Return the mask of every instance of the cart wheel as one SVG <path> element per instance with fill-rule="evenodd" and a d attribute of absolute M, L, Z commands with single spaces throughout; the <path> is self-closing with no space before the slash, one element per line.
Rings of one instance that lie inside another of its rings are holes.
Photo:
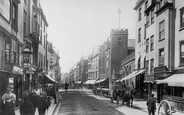
<path fill-rule="evenodd" d="M 118 95 L 116 101 L 118 106 L 120 99 L 120 98 Z"/>
<path fill-rule="evenodd" d="M 165 100 L 162 100 L 159 105 L 158 110 L 158 115 L 172 115 L 171 108 L 171 104 L 170 106 L 169 101 Z"/>

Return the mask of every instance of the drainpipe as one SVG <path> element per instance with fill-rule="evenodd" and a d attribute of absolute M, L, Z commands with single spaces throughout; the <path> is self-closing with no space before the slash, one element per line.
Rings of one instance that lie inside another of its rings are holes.
<path fill-rule="evenodd" d="M 172 70 L 174 66 L 174 44 L 175 40 L 173 39 L 175 39 L 174 35 L 175 31 L 175 27 L 174 24 L 175 26 L 174 21 L 174 12 L 173 14 L 174 9 L 172 5 L 169 9 L 169 19 L 168 17 L 169 24 L 168 33 L 169 31 L 168 40 L 169 45 L 168 48 L 169 46 L 168 57 L 169 63 L 168 64 L 169 72 L 172 72 Z M 172 2 L 173 4 L 175 3 L 173 2 Z"/>

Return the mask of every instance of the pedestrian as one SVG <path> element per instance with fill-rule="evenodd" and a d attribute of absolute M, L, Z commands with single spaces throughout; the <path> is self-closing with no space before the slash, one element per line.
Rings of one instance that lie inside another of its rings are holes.
<path fill-rule="evenodd" d="M 15 115 L 14 106 L 16 99 L 16 95 L 13 93 L 11 92 L 13 91 L 11 87 L 8 87 L 7 89 L 7 93 L 6 93 L 2 96 L 3 106 L 4 106 L 3 111 L 3 115 Z"/>
<path fill-rule="evenodd" d="M 148 115 L 155 115 L 156 107 L 156 100 L 154 98 L 154 94 L 151 94 L 151 97 L 147 102 Z"/>
<path fill-rule="evenodd" d="M 45 115 L 45 113 L 49 106 L 48 107 L 47 99 L 45 98 L 43 93 L 41 92 L 40 94 L 38 106 L 38 111 L 39 115 Z"/>
<path fill-rule="evenodd" d="M 24 101 L 20 106 L 20 115 L 34 115 L 35 110 L 34 109 L 33 103 L 29 101 L 29 97 L 27 96 L 24 97 Z"/>
<path fill-rule="evenodd" d="M 29 101 L 32 102 L 34 110 L 34 115 L 39 102 L 39 96 L 35 93 L 37 92 L 32 92 L 29 97 Z"/>
<path fill-rule="evenodd" d="M 65 93 L 67 93 L 68 87 L 69 85 L 66 81 L 65 83 L 65 87 L 64 85 L 65 89 Z"/>

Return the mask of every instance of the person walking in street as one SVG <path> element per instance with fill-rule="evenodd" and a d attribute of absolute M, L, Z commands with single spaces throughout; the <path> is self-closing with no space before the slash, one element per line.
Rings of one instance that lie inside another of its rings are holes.
<path fill-rule="evenodd" d="M 146 104 L 147 104 L 148 114 L 149 115 L 155 115 L 156 107 L 156 100 L 154 98 L 154 94 L 152 94 L 150 99 L 148 100 Z"/>
<path fill-rule="evenodd" d="M 66 81 L 65 83 L 65 87 L 64 85 L 65 89 L 65 93 L 67 93 L 67 92 L 69 85 Z"/>
<path fill-rule="evenodd" d="M 38 106 L 38 111 L 39 115 L 45 115 L 45 113 L 49 106 L 48 105 L 46 98 L 45 98 L 43 93 L 40 93 L 40 96 Z"/>
<path fill-rule="evenodd" d="M 34 111 L 34 115 L 39 102 L 39 96 L 35 93 L 37 92 L 32 92 L 29 97 L 29 101 L 33 104 Z"/>
<path fill-rule="evenodd" d="M 25 98 L 24 96 L 24 101 L 20 106 L 20 115 L 34 115 L 35 110 L 34 109 L 33 103 L 29 101 L 29 97 L 27 95 Z"/>
<path fill-rule="evenodd" d="M 13 92 L 12 94 L 12 88 L 10 87 L 7 88 L 7 93 L 5 93 L 2 97 L 3 104 L 4 106 L 3 111 L 3 115 L 15 115 L 14 106 L 16 100 L 16 96 Z"/>

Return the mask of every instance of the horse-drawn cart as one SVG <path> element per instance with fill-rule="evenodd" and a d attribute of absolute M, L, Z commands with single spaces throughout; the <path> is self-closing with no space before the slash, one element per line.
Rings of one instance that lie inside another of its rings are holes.
<path fill-rule="evenodd" d="M 171 114 L 175 112 L 173 104 L 171 103 L 167 100 L 162 100 L 159 105 L 158 110 L 158 115 L 173 115 Z"/>
<path fill-rule="evenodd" d="M 128 106 L 132 106 L 134 97 L 135 95 L 135 90 L 130 86 L 128 87 L 126 87 L 126 89 L 115 88 L 115 89 L 112 93 L 111 101 L 113 104 L 114 99 L 116 101 L 117 105 L 118 105 L 121 100 L 122 102 L 122 104 L 126 104 Z"/>

